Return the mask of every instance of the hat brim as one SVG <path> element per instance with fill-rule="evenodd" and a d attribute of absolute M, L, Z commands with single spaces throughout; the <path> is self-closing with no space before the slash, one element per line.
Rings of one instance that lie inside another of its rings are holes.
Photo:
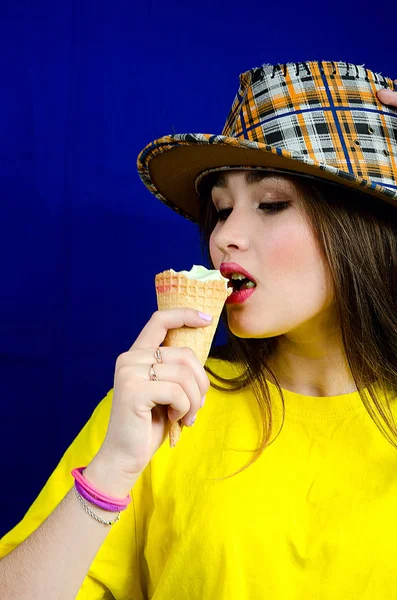
<path fill-rule="evenodd" d="M 208 134 L 176 134 L 160 138 L 145 147 L 139 155 L 137 163 L 139 175 L 147 188 L 164 203 L 187 219 L 197 223 L 199 215 L 199 199 L 195 186 L 196 178 L 205 171 L 227 167 L 231 168 L 260 167 L 283 171 L 294 175 L 312 177 L 345 186 L 371 195 L 397 206 L 397 189 L 391 189 L 368 179 L 361 178 L 330 165 L 318 162 L 308 157 L 288 152 L 283 149 L 239 138 Z"/>

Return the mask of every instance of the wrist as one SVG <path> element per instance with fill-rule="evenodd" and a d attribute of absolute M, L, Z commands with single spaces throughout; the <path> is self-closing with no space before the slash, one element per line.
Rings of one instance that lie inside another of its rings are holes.
<path fill-rule="evenodd" d="M 127 479 L 121 475 L 115 463 L 111 458 L 104 455 L 99 452 L 87 466 L 83 474 L 87 481 L 97 488 L 103 494 L 122 499 L 129 495 L 139 475 L 132 479 Z"/>

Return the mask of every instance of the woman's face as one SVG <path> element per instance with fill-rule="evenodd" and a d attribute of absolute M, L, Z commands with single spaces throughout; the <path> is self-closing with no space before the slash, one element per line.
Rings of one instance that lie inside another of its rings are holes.
<path fill-rule="evenodd" d="M 229 262 L 237 263 L 252 275 L 257 285 L 253 294 L 242 303 L 226 304 L 229 328 L 236 336 L 244 338 L 263 338 L 303 332 L 311 338 L 329 317 L 329 308 L 333 303 L 333 291 L 327 279 L 327 266 L 317 247 L 306 216 L 303 211 L 303 202 L 294 182 L 280 175 L 268 175 L 263 178 L 255 171 L 232 171 L 220 176 L 212 190 L 212 200 L 217 212 L 222 211 L 210 238 L 210 254 L 215 268 L 220 269 L 222 263 Z"/>

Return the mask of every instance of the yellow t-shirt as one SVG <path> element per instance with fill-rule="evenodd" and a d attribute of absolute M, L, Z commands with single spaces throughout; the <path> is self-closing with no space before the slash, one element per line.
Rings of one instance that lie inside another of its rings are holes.
<path fill-rule="evenodd" d="M 329 397 L 309 397 L 284 390 L 286 410 L 284 426 L 280 434 L 251 467 L 234 477 L 220 481 L 216 479 L 231 474 L 247 463 L 253 453 L 240 451 L 257 447 L 261 438 L 260 416 L 255 399 L 250 393 L 221 393 L 211 388 L 192 428 L 185 428 L 176 448 L 170 449 L 167 440 L 152 459 L 133 489 L 133 501 L 110 532 L 92 564 L 76 600 L 94 600 L 114 598 L 118 600 L 303 600 L 337 600 L 394 600 L 397 596 L 397 452 L 381 434 L 362 405 L 358 393 Z M 8 553 L 42 523 L 73 485 L 72 468 L 87 464 L 99 449 L 107 428 L 112 398 L 111 390 L 65 454 L 40 494 L 23 519 L 0 542 L 0 557 Z M 225 377 L 234 373 L 230 364 L 211 359 L 207 363 Z M 275 406 L 276 423 L 275 436 L 281 422 L 281 404 L 275 387 L 269 383 Z"/>

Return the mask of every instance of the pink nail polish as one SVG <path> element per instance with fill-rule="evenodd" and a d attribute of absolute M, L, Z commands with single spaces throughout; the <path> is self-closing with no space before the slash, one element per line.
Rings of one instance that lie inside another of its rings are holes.
<path fill-rule="evenodd" d="M 204 396 L 201 401 L 201 405 L 200 408 L 202 408 L 204 404 L 205 400 L 205 396 Z"/>
<path fill-rule="evenodd" d="M 200 317 L 200 318 L 206 321 L 212 321 L 213 319 L 214 318 L 210 315 L 205 313 L 199 312 L 198 313 Z"/>
<path fill-rule="evenodd" d="M 190 421 L 190 426 L 191 426 L 195 423 L 197 415 Z"/>

